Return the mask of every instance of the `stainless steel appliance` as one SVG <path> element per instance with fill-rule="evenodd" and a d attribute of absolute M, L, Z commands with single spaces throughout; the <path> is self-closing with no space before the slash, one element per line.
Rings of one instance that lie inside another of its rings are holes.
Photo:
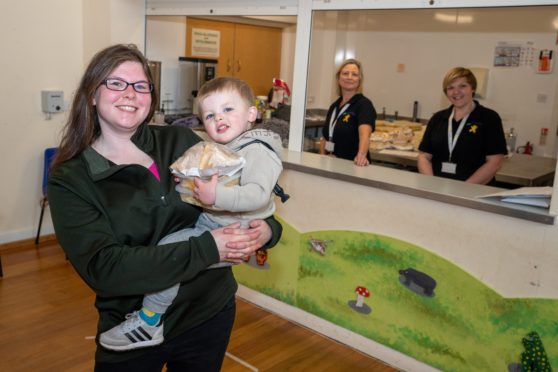
<path fill-rule="evenodd" d="M 217 60 L 209 59 L 186 57 L 179 57 L 179 78 L 181 83 L 179 85 L 179 99 L 185 110 L 192 112 L 195 110 L 194 104 L 194 100 L 200 87 L 206 82 L 214 78 L 216 74 Z"/>

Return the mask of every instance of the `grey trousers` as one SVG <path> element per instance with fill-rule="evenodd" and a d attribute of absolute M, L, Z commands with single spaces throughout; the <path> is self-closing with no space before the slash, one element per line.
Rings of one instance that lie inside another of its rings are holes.
<path fill-rule="evenodd" d="M 164 237 L 157 245 L 160 245 L 189 240 L 189 238 L 198 236 L 207 231 L 221 227 L 221 226 L 209 219 L 205 213 L 202 213 L 198 219 L 194 227 L 177 231 Z M 151 311 L 159 313 L 165 313 L 167 309 L 171 304 L 178 292 L 180 283 L 178 283 L 168 288 L 161 291 L 150 293 L 145 295 L 143 301 L 143 306 Z M 230 266 L 233 264 L 226 262 L 220 262 L 210 266 L 207 268 L 214 268 Z"/>

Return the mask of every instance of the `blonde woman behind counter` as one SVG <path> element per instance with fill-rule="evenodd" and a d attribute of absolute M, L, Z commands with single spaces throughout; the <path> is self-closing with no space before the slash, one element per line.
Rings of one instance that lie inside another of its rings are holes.
<path fill-rule="evenodd" d="M 446 75 L 443 81 L 443 90 L 452 105 L 448 108 L 438 112 L 430 119 L 419 148 L 418 165 L 419 172 L 423 174 L 455 179 L 478 184 L 488 184 L 494 182 L 495 175 L 502 165 L 507 148 L 501 119 L 496 112 L 481 105 L 473 99 L 477 85 L 476 78 L 470 70 L 462 67 L 457 67 L 450 70 Z"/>
<path fill-rule="evenodd" d="M 371 101 L 361 93 L 363 76 L 360 62 L 354 59 L 347 59 L 341 65 L 336 73 L 339 97 L 329 108 L 323 129 L 323 136 L 320 140 L 320 154 L 331 154 L 336 157 L 351 160 L 358 166 L 367 166 L 370 162 L 369 148 L 370 144 L 370 136 L 374 129 L 376 118 L 376 112 Z"/>

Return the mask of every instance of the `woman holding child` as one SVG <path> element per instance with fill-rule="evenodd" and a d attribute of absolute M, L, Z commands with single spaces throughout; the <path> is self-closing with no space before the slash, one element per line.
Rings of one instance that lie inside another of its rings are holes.
<path fill-rule="evenodd" d="M 114 45 L 95 54 L 86 70 L 76 93 L 49 181 L 48 194 L 56 235 L 68 258 L 80 276 L 96 293 L 96 306 L 99 312 L 98 335 L 119 324 L 125 315 L 140 307 L 144 293 L 155 292 L 181 282 L 180 289 L 171 306 L 165 314 L 165 340 L 161 345 L 124 352 L 112 352 L 98 345 L 95 358 L 95 371 L 160 371 L 165 364 L 168 371 L 198 370 L 216 371 L 220 369 L 236 313 L 234 296 L 237 286 L 230 268 L 206 270 L 208 266 L 221 261 L 240 262 L 259 248 L 273 246 L 281 236 L 281 225 L 271 217 L 264 220 L 252 220 L 247 230 L 235 224 L 209 231 L 189 240 L 156 246 L 164 236 L 193 225 L 200 214 L 200 209 L 182 201 L 176 191 L 174 178 L 167 170 L 170 164 L 201 139 L 188 129 L 183 127 L 147 125 L 155 109 L 156 96 L 146 59 L 134 46 Z"/>

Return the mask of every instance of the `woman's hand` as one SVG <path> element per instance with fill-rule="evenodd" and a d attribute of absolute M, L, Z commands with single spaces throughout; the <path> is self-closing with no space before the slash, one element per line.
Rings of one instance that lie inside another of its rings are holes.
<path fill-rule="evenodd" d="M 272 236 L 272 231 L 270 227 L 264 220 L 259 219 L 250 221 L 250 225 L 249 229 L 255 232 L 258 232 L 259 234 L 255 242 L 254 243 L 256 247 L 252 254 L 254 254 L 256 250 L 262 247 L 271 240 Z"/>
<path fill-rule="evenodd" d="M 417 159 L 417 165 L 419 173 L 427 175 L 433 175 L 432 158 L 432 154 L 420 151 L 418 156 Z"/>
<path fill-rule="evenodd" d="M 326 141 L 324 137 L 321 137 L 319 143 L 319 154 L 324 155 L 326 154 L 325 149 L 325 145 Z"/>
<path fill-rule="evenodd" d="M 235 263 L 239 263 L 255 253 L 255 251 L 263 246 L 271 239 L 272 233 L 271 229 L 264 220 L 254 220 L 250 222 L 249 228 L 241 228 L 239 222 L 217 229 L 210 231 L 215 240 L 219 253 L 221 261 L 226 261 Z"/>
<path fill-rule="evenodd" d="M 369 149 L 370 145 L 370 138 L 372 131 L 372 125 L 368 124 L 361 124 L 358 126 L 359 138 L 358 151 L 353 161 L 355 165 L 360 166 L 365 166 L 369 165 L 368 156 Z"/>
<path fill-rule="evenodd" d="M 504 161 L 505 157 L 503 154 L 496 154 L 494 155 L 489 155 L 485 157 L 486 161 L 483 165 L 476 170 L 466 181 L 467 183 L 485 184 L 489 183 L 495 176 L 501 167 Z"/>
<path fill-rule="evenodd" d="M 368 154 L 363 154 L 359 152 L 354 159 L 354 164 L 358 166 L 365 166 L 369 165 L 369 162 L 366 155 Z"/>

